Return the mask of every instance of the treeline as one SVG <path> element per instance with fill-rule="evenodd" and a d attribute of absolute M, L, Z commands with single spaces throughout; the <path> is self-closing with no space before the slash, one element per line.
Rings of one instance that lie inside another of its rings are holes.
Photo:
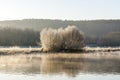
<path fill-rule="evenodd" d="M 7 27 L 3 28 L 0 28 L 0 46 L 39 46 L 40 42 L 40 31 L 39 31 L 32 29 L 22 29 L 12 28 Z M 120 32 L 118 31 L 114 32 L 110 32 L 102 36 L 84 36 L 84 40 L 86 41 L 84 41 L 86 46 L 120 46 Z"/>
<path fill-rule="evenodd" d="M 111 32 L 103 36 L 96 36 L 98 37 L 94 36 L 85 37 L 85 41 L 86 45 L 91 46 L 120 46 L 120 32 Z"/>
<path fill-rule="evenodd" d="M 21 20 L 12 20 L 4 21 L 0 21 L 0 26 L 4 27 L 8 26 L 14 28 L 12 27 L 17 28 L 23 29 L 27 28 L 31 29 L 29 28 L 36 30 L 40 30 L 40 32 L 43 28 L 48 27 L 54 28 L 57 29 L 61 27 L 65 28 L 66 26 L 71 25 L 77 26 L 79 30 L 83 31 L 84 32 L 86 36 L 101 36 L 106 34 L 110 32 L 113 32 L 120 31 L 120 20 L 75 20 L 77 21 L 69 20 L 59 20 L 43 19 L 25 19 Z"/>
<path fill-rule="evenodd" d="M 37 44 L 39 41 L 39 32 L 36 31 L 31 29 L 23 29 L 9 28 L 5 27 L 7 28 L 0 28 L 0 46 L 37 46 Z"/>

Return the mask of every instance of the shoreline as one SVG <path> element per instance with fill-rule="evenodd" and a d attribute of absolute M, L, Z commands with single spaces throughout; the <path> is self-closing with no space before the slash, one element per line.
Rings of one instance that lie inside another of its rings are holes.
<path fill-rule="evenodd" d="M 98 53 L 111 52 L 119 52 L 120 51 L 120 47 L 114 48 L 109 47 L 105 48 L 96 47 L 94 48 L 90 47 L 86 47 L 82 50 L 65 50 L 67 51 L 63 50 L 58 52 L 46 52 L 41 49 L 43 48 L 31 48 L 33 47 L 25 48 L 15 47 L 12 47 L 8 48 L 0 48 L 0 55 L 9 55 L 22 54 L 43 54 L 48 53 L 49 54 L 54 53 L 52 54 L 56 53 L 54 54 L 61 53 L 68 53 L 68 54 L 72 53 L 75 54 L 73 53 L 82 54 L 83 53 L 88 54 L 86 53 L 90 54 L 88 53 L 93 53 L 100 52 Z"/>

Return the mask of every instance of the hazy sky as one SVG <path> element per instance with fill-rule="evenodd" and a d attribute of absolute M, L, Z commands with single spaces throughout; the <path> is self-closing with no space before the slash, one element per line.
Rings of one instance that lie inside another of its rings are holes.
<path fill-rule="evenodd" d="M 64 19 L 71 20 L 75 20 L 92 19 L 120 19 L 120 0 L 0 0 L 0 20 L 17 19 L 34 18 L 52 19 L 61 19 L 66 20 Z"/>

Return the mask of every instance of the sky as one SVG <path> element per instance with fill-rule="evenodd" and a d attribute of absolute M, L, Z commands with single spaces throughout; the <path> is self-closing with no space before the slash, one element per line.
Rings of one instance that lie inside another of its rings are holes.
<path fill-rule="evenodd" d="M 71 20 L 87 20 L 104 19 L 120 19 L 120 9 L 119 11 L 120 5 L 120 0 L 0 0 L 0 20 L 8 20 L 25 19 L 54 19 Z"/>

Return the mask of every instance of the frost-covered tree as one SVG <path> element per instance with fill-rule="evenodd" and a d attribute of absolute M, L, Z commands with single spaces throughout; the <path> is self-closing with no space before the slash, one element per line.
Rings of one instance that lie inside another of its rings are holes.
<path fill-rule="evenodd" d="M 67 49 L 70 50 L 68 49 L 72 50 L 70 49 L 77 50 L 82 49 L 84 46 L 84 41 L 82 32 L 80 32 L 78 28 L 74 26 L 68 26 L 67 28 L 63 29 L 62 28 L 56 29 L 47 28 L 49 29 L 43 29 L 40 34 L 41 38 L 40 37 L 41 41 L 41 44 L 44 51 L 57 51 L 63 49 L 63 50 Z"/>
<path fill-rule="evenodd" d="M 49 28 L 50 29 L 44 29 L 42 30 L 40 36 L 41 36 L 40 40 L 41 38 L 41 44 L 44 51 L 56 51 L 60 49 L 62 45 L 62 40 L 63 40 L 61 35 L 57 30 Z"/>
<path fill-rule="evenodd" d="M 80 49 L 84 47 L 84 44 L 83 33 L 80 31 L 79 30 L 77 27 L 73 26 L 67 26 L 69 27 L 65 28 L 63 32 L 61 33 L 63 37 L 64 43 L 63 44 L 63 48 L 66 49 Z"/>

